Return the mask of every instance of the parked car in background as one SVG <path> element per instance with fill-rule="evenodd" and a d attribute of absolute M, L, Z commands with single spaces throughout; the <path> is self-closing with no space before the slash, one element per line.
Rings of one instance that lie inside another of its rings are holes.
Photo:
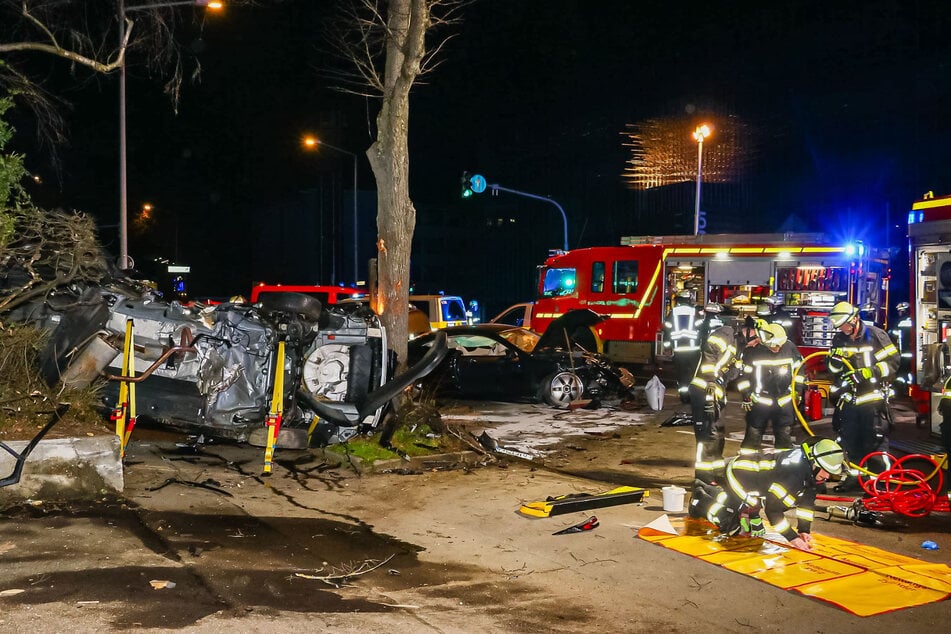
<path fill-rule="evenodd" d="M 469 323 L 469 316 L 464 302 L 460 296 L 436 294 L 429 295 L 410 295 L 408 299 L 410 304 L 421 310 L 428 318 L 432 329 L 439 329 L 448 327 L 465 325 Z"/>
<path fill-rule="evenodd" d="M 490 323 L 498 323 L 512 325 L 522 327 L 531 330 L 533 302 L 524 302 L 510 306 L 490 320 Z"/>
<path fill-rule="evenodd" d="M 299 293 L 316 298 L 325 306 L 334 305 L 346 299 L 357 299 L 366 296 L 366 292 L 352 287 L 328 285 L 297 285 L 267 284 L 261 283 L 251 288 L 250 303 L 258 303 L 264 295 L 276 293 Z"/>
<path fill-rule="evenodd" d="M 592 326 L 600 321 L 601 317 L 589 310 L 572 311 L 553 322 L 543 336 L 518 326 L 494 323 L 449 327 L 442 330 L 448 338 L 448 352 L 440 364 L 417 384 L 424 390 L 433 390 L 436 394 L 466 398 L 511 401 L 538 400 L 558 408 L 567 408 L 571 403 L 590 399 L 597 404 L 606 400 L 626 400 L 630 398 L 634 379 L 627 370 L 614 366 L 602 355 L 592 352 Z M 422 358 L 435 343 L 435 332 L 410 341 L 407 359 L 411 364 Z"/>

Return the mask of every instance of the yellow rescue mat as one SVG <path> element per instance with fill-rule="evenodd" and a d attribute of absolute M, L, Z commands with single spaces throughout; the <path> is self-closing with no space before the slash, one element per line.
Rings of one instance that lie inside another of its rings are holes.
<path fill-rule="evenodd" d="M 824 601 L 858 616 L 869 616 L 944 600 L 951 596 L 951 567 L 944 564 L 931 563 L 868 546 L 820 534 L 813 534 L 812 551 L 801 551 L 779 542 L 753 537 L 722 537 L 704 520 L 672 518 L 668 526 L 675 532 L 668 532 L 648 525 L 639 530 L 638 537 L 644 540 L 754 578 L 787 590 Z"/>

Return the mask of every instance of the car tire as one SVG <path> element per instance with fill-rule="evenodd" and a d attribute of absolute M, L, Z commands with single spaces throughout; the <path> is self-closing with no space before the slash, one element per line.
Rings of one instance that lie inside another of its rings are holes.
<path fill-rule="evenodd" d="M 584 389 L 584 384 L 576 373 L 563 371 L 550 375 L 544 379 L 540 387 L 539 394 L 540 399 L 550 406 L 563 409 L 567 408 L 571 402 L 581 399 Z"/>
<path fill-rule="evenodd" d="M 287 292 L 269 293 L 263 296 L 260 301 L 262 307 L 265 311 L 287 313 L 299 315 L 308 321 L 318 321 L 322 310 L 322 303 L 318 299 L 302 293 Z"/>

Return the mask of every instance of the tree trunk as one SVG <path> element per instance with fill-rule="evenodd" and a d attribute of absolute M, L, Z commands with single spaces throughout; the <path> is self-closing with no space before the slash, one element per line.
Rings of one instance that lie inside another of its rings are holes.
<path fill-rule="evenodd" d="M 425 51 L 425 34 L 429 25 L 430 11 L 429 0 L 391 0 L 388 5 L 387 20 L 388 37 L 384 73 L 384 86 L 381 109 L 377 117 L 377 139 L 366 152 L 376 180 L 378 197 L 377 239 L 379 284 L 378 309 L 388 334 L 389 348 L 395 352 L 400 367 L 405 367 L 408 336 L 408 301 L 410 256 L 415 225 L 415 210 L 409 195 L 409 155 L 408 148 L 409 92 L 420 70 Z"/>

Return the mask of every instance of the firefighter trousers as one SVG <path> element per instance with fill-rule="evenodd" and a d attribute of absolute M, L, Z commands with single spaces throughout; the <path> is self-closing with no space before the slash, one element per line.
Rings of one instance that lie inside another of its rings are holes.
<path fill-rule="evenodd" d="M 792 426 L 795 419 L 793 406 L 791 402 L 783 406 L 754 403 L 752 408 L 746 415 L 746 430 L 744 438 L 741 444 L 741 453 L 746 453 L 760 451 L 762 447 L 762 438 L 768 424 L 771 423 L 774 436 L 774 450 L 790 449 L 793 445 Z"/>
<path fill-rule="evenodd" d="M 690 385 L 688 390 L 691 406 L 691 410 L 697 446 L 695 464 L 695 478 L 707 483 L 721 482 L 724 474 L 725 464 L 723 453 L 725 442 L 725 427 L 719 415 L 719 408 L 715 403 L 706 401 L 706 390 L 696 385 Z"/>
<path fill-rule="evenodd" d="M 682 351 L 675 350 L 673 354 L 673 362 L 677 380 L 678 392 L 682 403 L 689 403 L 688 388 L 696 372 L 701 356 L 700 350 Z"/>
<path fill-rule="evenodd" d="M 833 419 L 833 427 L 837 434 L 839 442 L 851 463 L 859 465 L 865 457 L 872 453 L 888 451 L 888 437 L 890 420 L 883 400 L 859 405 L 855 405 L 849 402 L 841 403 Z M 878 474 L 888 467 L 881 456 L 868 460 L 865 468 Z"/>

